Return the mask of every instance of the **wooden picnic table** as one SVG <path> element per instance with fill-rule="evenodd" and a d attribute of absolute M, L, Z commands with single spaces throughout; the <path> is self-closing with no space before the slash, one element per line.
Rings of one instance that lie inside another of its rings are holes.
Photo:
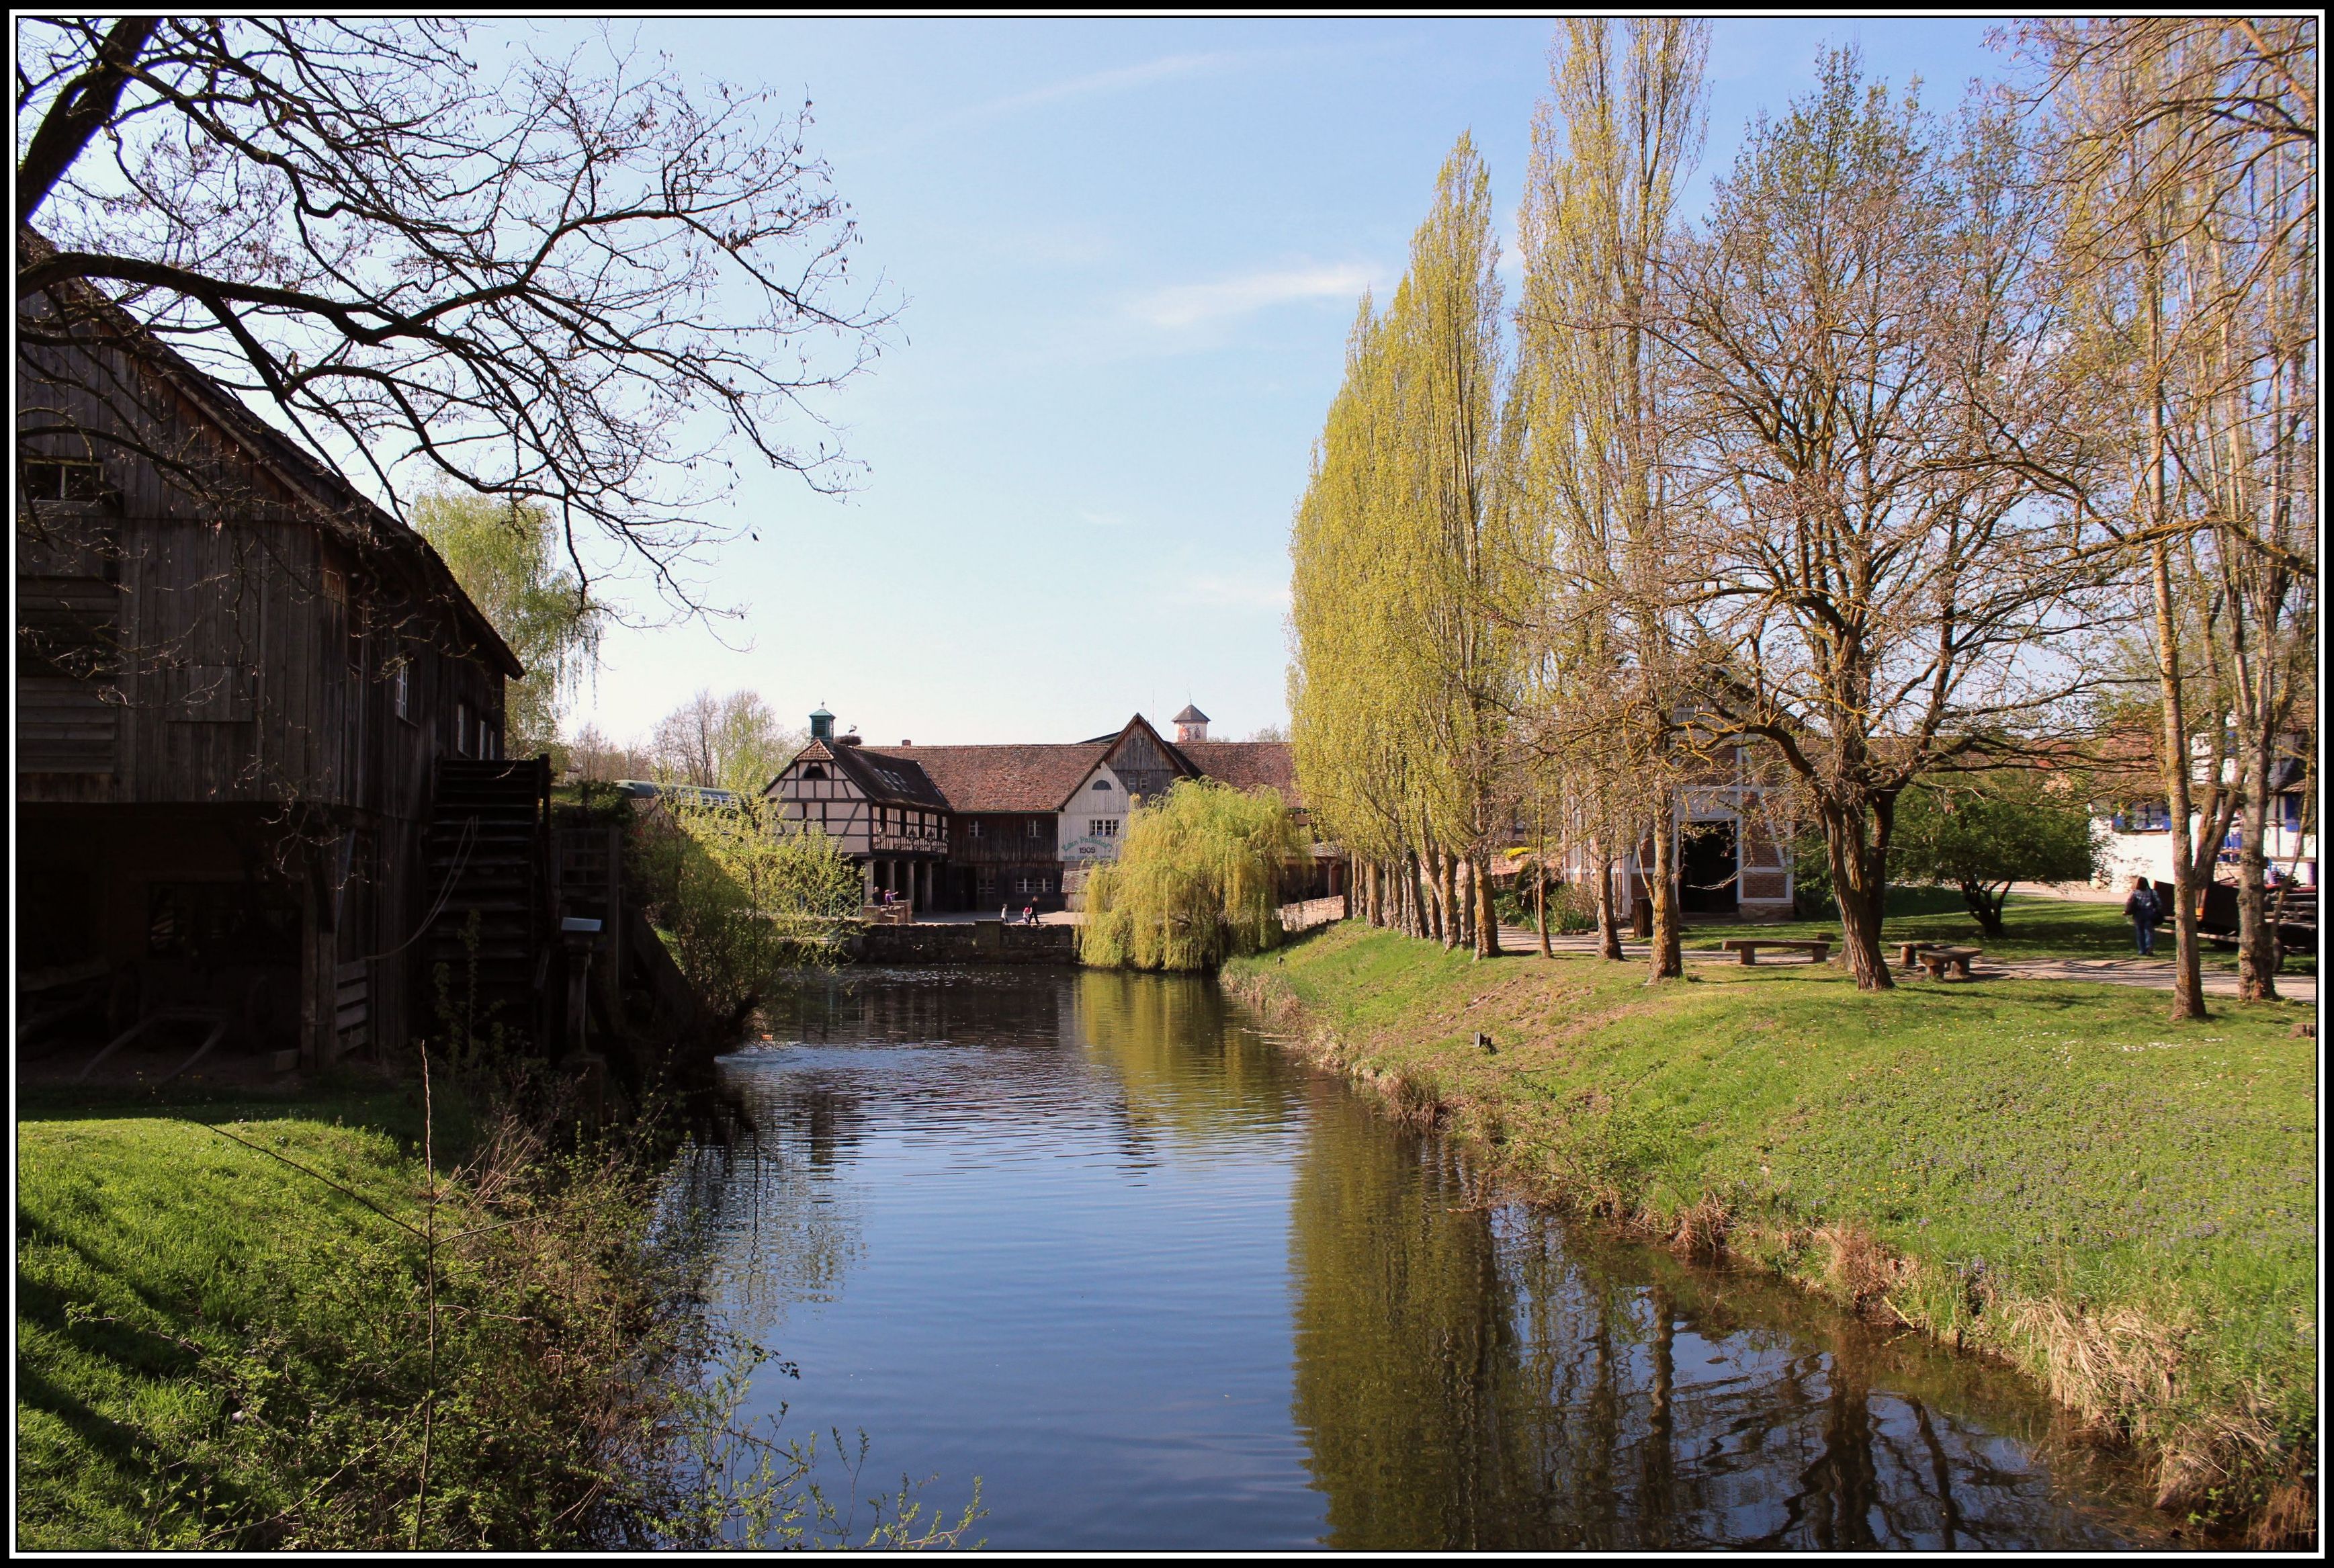
<path fill-rule="evenodd" d="M 1813 963 L 1820 965 L 1827 961 L 1831 945 L 1829 938 L 1801 939 L 1792 938 L 1730 938 L 1722 943 L 1722 950 L 1737 953 L 1741 963 L 1745 966 L 1755 965 L 1757 952 L 1762 948 L 1807 952 Z"/>

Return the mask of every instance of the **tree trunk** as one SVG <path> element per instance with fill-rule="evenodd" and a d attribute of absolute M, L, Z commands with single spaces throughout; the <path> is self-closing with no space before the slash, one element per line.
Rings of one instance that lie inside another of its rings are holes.
<path fill-rule="evenodd" d="M 1406 880 L 1404 891 L 1411 904 L 1409 934 L 1424 940 L 1430 933 L 1425 868 L 1417 851 L 1410 851 L 1405 853 Z"/>
<path fill-rule="evenodd" d="M 1547 908 L 1547 877 L 1544 863 L 1535 861 L 1537 898 L 1537 920 L 1539 954 L 1544 957 L 1552 957 Z"/>
<path fill-rule="evenodd" d="M 2174 1019 L 2204 1019 L 2191 823 L 2190 762 L 2168 545 L 2161 537 L 2151 546 L 2151 571 L 2161 707 L 2160 769 L 2167 797 L 2175 893 L 2171 917 L 2175 937 Z M 2160 458 L 2154 483 L 2158 494 L 2155 510 L 2162 517 Z M 2160 425 L 2161 409 L 2152 410 L 2152 419 Z"/>
<path fill-rule="evenodd" d="M 1614 862 L 1610 856 L 1602 854 L 1600 850 L 1598 864 L 1597 908 L 1596 911 L 1601 957 L 1611 961 L 1622 961 L 1624 955 L 1614 880 Z"/>
<path fill-rule="evenodd" d="M 1894 982 L 1880 941 L 1886 903 L 1886 846 L 1885 839 L 1877 832 L 1867 842 L 1865 813 L 1828 803 L 1819 808 L 1835 891 L 1843 928 L 1843 954 L 1860 990 L 1893 989 Z"/>
<path fill-rule="evenodd" d="M 2279 1000 L 2275 980 L 2278 955 L 2276 929 L 2268 918 L 2266 871 L 2266 831 L 2268 817 L 2268 791 L 2274 735 L 2257 732 L 2245 763 L 2244 796 L 2240 832 L 2239 940 L 2239 996 L 2242 1002 Z"/>
<path fill-rule="evenodd" d="M 1455 950 L 1461 939 L 1456 894 L 1453 858 L 1439 851 L 1435 855 L 1436 890 L 1438 907 L 1438 936 L 1446 950 Z"/>
<path fill-rule="evenodd" d="M 1654 861 L 1649 889 L 1653 916 L 1652 951 L 1649 958 L 1648 983 L 1682 976 L 1682 918 L 1676 884 L 1675 846 L 1675 808 L 1673 796 L 1664 800 L 1656 815 L 1654 830 Z"/>
<path fill-rule="evenodd" d="M 1983 932 L 1991 938 L 2000 938 L 2006 935 L 2001 912 L 2008 888 L 1999 894 L 1994 893 L 1982 884 L 1972 880 L 1963 880 L 1961 884 L 1965 904 Z"/>
<path fill-rule="evenodd" d="M 1471 862 L 1471 876 L 1477 891 L 1476 919 L 1476 955 L 1479 958 L 1501 957 L 1494 886 L 1479 857 Z"/>

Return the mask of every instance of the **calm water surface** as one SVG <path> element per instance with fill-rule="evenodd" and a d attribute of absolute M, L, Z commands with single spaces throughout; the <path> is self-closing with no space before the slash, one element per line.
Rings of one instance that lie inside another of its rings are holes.
<path fill-rule="evenodd" d="M 1998 1370 L 1823 1310 L 1795 1292 L 1596 1239 L 1527 1207 L 1484 1202 L 1446 1144 L 1393 1125 L 1340 1082 L 1298 1065 L 1207 981 L 1065 971 L 859 971 L 811 985 L 779 1008 L 774 1040 L 725 1058 L 721 1073 L 747 1124 L 729 1148 L 704 1151 L 683 1176 L 716 1248 L 715 1312 L 800 1370 L 758 1376 L 751 1400 L 796 1437 L 834 1428 L 871 1438 L 866 1479 L 932 1477 L 921 1496 L 945 1512 L 980 1479 L 994 1547 L 2061 1547 L 2165 1544 L 2118 1467 L 2070 1441 L 2045 1404 Z"/>

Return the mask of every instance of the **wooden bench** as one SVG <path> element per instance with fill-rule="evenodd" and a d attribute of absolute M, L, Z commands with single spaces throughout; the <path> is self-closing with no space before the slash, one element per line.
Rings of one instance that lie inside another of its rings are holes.
<path fill-rule="evenodd" d="M 1813 963 L 1820 965 L 1828 960 L 1832 943 L 1828 939 L 1731 938 L 1722 943 L 1722 950 L 1737 953 L 1741 963 L 1746 967 L 1755 965 L 1757 953 L 1761 948 L 1806 952 Z"/>
<path fill-rule="evenodd" d="M 1971 965 L 1972 960 L 1982 956 L 1982 949 L 1923 944 L 1910 957 L 1927 971 L 1930 978 L 1942 981 L 1948 977 L 1948 969 L 1963 980 L 1972 978 Z"/>

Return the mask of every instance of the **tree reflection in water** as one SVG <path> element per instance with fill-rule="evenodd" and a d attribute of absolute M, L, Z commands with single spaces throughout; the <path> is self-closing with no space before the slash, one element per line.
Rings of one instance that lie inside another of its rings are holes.
<path fill-rule="evenodd" d="M 1335 1085 L 1322 1084 L 1293 1197 L 1292 1248 L 1297 1285 L 1295 1416 L 1308 1438 L 1315 1485 L 1327 1496 L 1327 1544 L 1357 1548 L 1660 1549 L 1722 1546 L 1841 1550 L 2130 1543 L 2135 1514 L 2118 1507 L 2089 1519 L 2050 1478 L 2096 1464 L 2054 1427 L 2050 1409 L 1992 1369 L 1906 1337 L 1894 1338 L 1770 1283 L 1693 1270 L 1657 1252 L 1580 1238 L 1547 1213 L 1484 1201 L 1442 1140 L 1399 1134 Z"/>
<path fill-rule="evenodd" d="M 709 1311 L 801 1367 L 801 1377 L 756 1386 L 757 1412 L 796 1401 L 804 1429 L 866 1428 L 885 1469 L 983 1481 L 998 1545 L 1609 1548 L 2126 1545 L 2158 1537 L 2121 1469 L 2056 1431 L 2049 1405 L 2001 1369 L 1873 1329 L 1786 1286 L 1574 1234 L 1547 1212 L 1487 1200 L 1445 1140 L 1403 1130 L 1337 1079 L 1307 1070 L 1202 979 L 1089 971 L 962 971 L 815 976 L 769 1009 L 770 1045 L 751 1045 L 722 1065 L 741 1114 L 728 1145 L 696 1150 L 675 1174 L 670 1211 L 710 1243 Z"/>

